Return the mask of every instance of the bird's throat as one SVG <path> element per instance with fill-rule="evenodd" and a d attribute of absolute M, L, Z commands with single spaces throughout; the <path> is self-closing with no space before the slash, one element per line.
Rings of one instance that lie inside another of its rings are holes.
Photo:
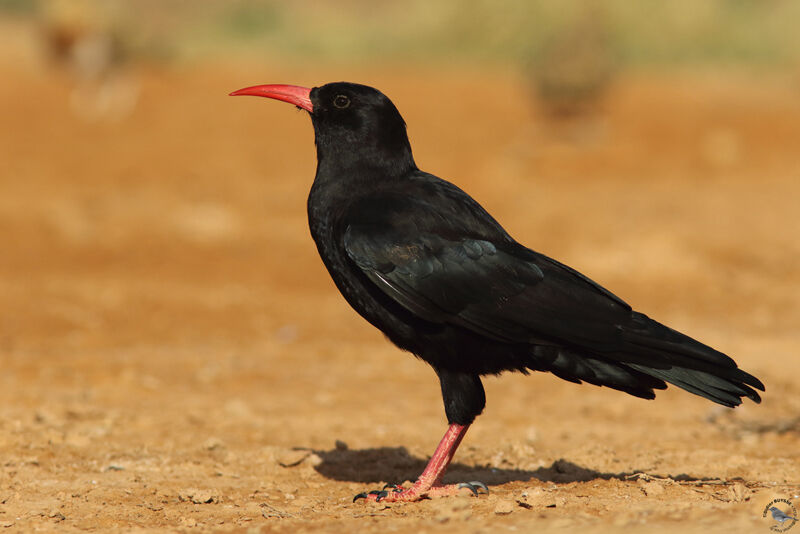
<path fill-rule="evenodd" d="M 396 179 L 417 169 L 409 141 L 404 128 L 396 131 L 391 135 L 372 135 L 367 132 L 353 132 L 333 128 L 321 127 L 315 123 L 315 140 L 318 164 L 315 181 L 341 181 L 353 178 L 360 180 L 368 176 L 371 180 Z"/>

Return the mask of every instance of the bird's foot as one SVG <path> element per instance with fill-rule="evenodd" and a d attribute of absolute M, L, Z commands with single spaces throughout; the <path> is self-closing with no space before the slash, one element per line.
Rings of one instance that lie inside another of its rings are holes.
<path fill-rule="evenodd" d="M 354 497 L 353 502 L 363 498 L 367 501 L 378 502 L 413 502 L 428 498 L 435 498 L 456 495 L 460 493 L 465 489 L 469 490 L 473 495 L 478 496 L 482 492 L 489 494 L 488 487 L 481 482 L 475 481 L 456 484 L 444 485 L 438 484 L 426 485 L 418 481 L 412 487 L 405 489 L 401 486 L 397 485 L 387 485 L 381 490 L 375 490 L 358 494 Z"/>

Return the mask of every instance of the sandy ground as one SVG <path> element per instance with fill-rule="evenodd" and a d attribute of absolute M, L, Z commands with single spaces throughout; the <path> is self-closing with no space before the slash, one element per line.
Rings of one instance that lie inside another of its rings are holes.
<path fill-rule="evenodd" d="M 140 72 L 141 100 L 126 120 L 86 121 L 71 112 L 68 79 L 37 67 L 0 64 L 0 240 L 0 531 L 137 530 L 255 532 L 395 532 L 615 531 L 768 532 L 774 521 L 761 515 L 770 500 L 784 497 L 800 508 L 800 215 L 800 83 L 787 77 L 728 74 L 637 75 L 619 80 L 598 117 L 564 127 L 542 118 L 520 79 L 511 72 L 448 72 L 269 65 L 232 65 Z M 352 503 L 354 493 L 416 478 L 446 427 L 437 380 L 427 365 L 397 350 L 348 308 L 331 283 L 308 235 L 304 203 L 315 169 L 312 129 L 303 113 L 271 101 L 225 97 L 228 91 L 253 83 L 284 82 L 311 85 L 340 79 L 367 82 L 387 92 L 406 116 L 419 166 L 456 182 L 480 200 L 522 242 L 578 268 L 648 314 L 727 352 L 768 386 L 763 403 L 727 410 L 672 387 L 650 402 L 602 388 L 567 383 L 547 374 L 486 378 L 488 406 L 466 438 L 447 480 L 483 480 L 492 494 L 392 505 Z"/>

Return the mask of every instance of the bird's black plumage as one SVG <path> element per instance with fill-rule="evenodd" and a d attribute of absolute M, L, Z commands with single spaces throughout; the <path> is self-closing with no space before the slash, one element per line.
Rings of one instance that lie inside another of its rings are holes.
<path fill-rule="evenodd" d="M 469 425 L 486 404 L 480 376 L 505 371 L 548 371 L 564 379 L 610 387 L 642 398 L 654 398 L 654 389 L 665 389 L 667 382 L 726 406 L 740 405 L 742 396 L 760 402 L 756 389 L 765 389 L 759 380 L 738 368 L 733 359 L 634 310 L 618 297 L 571 268 L 518 244 L 478 203 L 456 186 L 416 168 L 403 120 L 390 100 L 374 88 L 341 82 L 312 89 L 310 93 L 319 167 L 308 201 L 309 226 L 321 256 L 336 285 L 352 307 L 397 345 L 428 362 L 439 375 L 448 422 Z"/>

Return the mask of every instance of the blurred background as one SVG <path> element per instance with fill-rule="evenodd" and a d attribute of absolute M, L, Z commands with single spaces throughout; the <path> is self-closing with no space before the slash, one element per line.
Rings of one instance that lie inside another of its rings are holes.
<path fill-rule="evenodd" d="M 488 413 L 474 429 L 471 462 L 496 465 L 496 435 L 527 436 L 546 462 L 550 455 L 593 461 L 570 444 L 601 440 L 629 459 L 627 439 L 642 440 L 648 428 L 630 429 L 625 414 L 639 414 L 655 435 L 678 418 L 694 432 L 708 421 L 675 412 L 713 414 L 720 434 L 759 438 L 700 456 L 695 467 L 703 475 L 743 446 L 755 464 L 739 475 L 767 480 L 778 476 L 756 458 L 796 452 L 800 423 L 797 352 L 800 347 L 800 31 L 800 3 L 792 0 L 425 1 L 387 2 L 364 1 L 0 0 L 0 451 L 15 475 L 19 510 L 31 499 L 53 498 L 59 511 L 69 505 L 41 482 L 42 470 L 73 485 L 115 461 L 132 476 L 154 479 L 174 498 L 195 472 L 152 468 L 156 456 L 169 464 L 248 471 L 231 453 L 264 446 L 329 448 L 337 436 L 358 447 L 401 442 L 423 458 L 441 429 L 442 415 L 436 378 L 425 365 L 397 352 L 347 307 L 326 274 L 308 234 L 304 203 L 316 169 L 309 117 L 287 106 L 261 99 L 227 98 L 229 91 L 260 83 L 320 84 L 342 80 L 371 84 L 390 96 L 406 119 L 418 166 L 460 185 L 480 201 L 520 242 L 577 268 L 648 314 L 725 351 L 769 386 L 762 413 L 750 406 L 721 418 L 701 401 L 671 390 L 653 404 L 543 376 L 488 379 Z M 104 470 L 108 507 L 96 513 L 111 525 L 148 524 L 122 518 L 129 503 Z M 373 403 L 390 389 L 409 393 L 393 403 L 409 420 L 388 424 L 384 405 Z M 609 405 L 592 426 L 567 429 L 570 417 Z M 517 409 L 527 404 L 549 406 L 535 418 Z M 20 525 L 57 518 L 45 515 L 21 515 Z M 161 525 L 178 525 L 168 511 L 154 513 Z M 229 500 L 249 490 L 229 480 Z M 691 435 L 675 430 L 676 449 Z M 506 450 L 514 465 L 527 461 Z"/>

